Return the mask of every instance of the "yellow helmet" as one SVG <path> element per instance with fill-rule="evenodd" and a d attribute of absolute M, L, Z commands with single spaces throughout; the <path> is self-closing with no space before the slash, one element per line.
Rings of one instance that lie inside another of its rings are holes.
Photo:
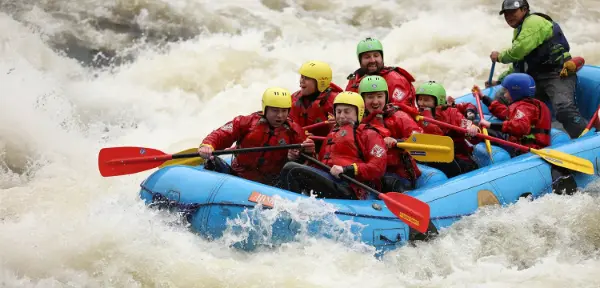
<path fill-rule="evenodd" d="M 299 72 L 303 76 L 317 80 L 317 88 L 319 92 L 322 92 L 328 88 L 332 80 L 332 69 L 327 63 L 319 61 L 313 60 L 314 61 L 309 61 L 305 63 L 300 67 Z"/>
<path fill-rule="evenodd" d="M 334 104 L 334 115 L 335 113 L 335 108 L 336 104 L 344 104 L 351 105 L 357 107 L 357 115 L 358 121 L 359 123 L 362 119 L 364 115 L 365 110 L 365 106 L 364 101 L 360 94 L 353 92 L 346 91 L 341 93 L 340 93 L 335 97 Z"/>
<path fill-rule="evenodd" d="M 290 91 L 284 88 L 278 87 L 270 87 L 263 92 L 262 99 L 262 109 L 263 113 L 267 113 L 265 109 L 268 105 L 270 107 L 281 108 L 286 108 L 290 109 L 292 105 L 292 100 Z"/>

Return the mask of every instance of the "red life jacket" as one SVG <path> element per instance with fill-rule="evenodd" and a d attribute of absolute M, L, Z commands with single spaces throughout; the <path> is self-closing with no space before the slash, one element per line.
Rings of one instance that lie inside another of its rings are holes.
<path fill-rule="evenodd" d="M 351 165 L 355 163 L 365 163 L 365 148 L 357 136 L 367 129 L 372 129 L 381 135 L 377 127 L 366 124 L 361 124 L 357 126 L 349 124 L 341 127 L 335 126 L 328 135 L 324 143 L 319 156 L 321 161 L 331 167 L 334 165 L 345 166 Z M 354 191 L 358 199 L 365 199 L 368 192 L 359 187 L 352 184 L 351 187 Z M 381 189 L 381 182 L 379 177 L 377 181 L 365 181 L 366 184 L 378 190 Z M 385 167 L 385 158 L 382 163 Z M 366 153 L 372 153 L 372 151 L 366 151 Z"/>
<path fill-rule="evenodd" d="M 393 134 L 390 137 L 397 139 L 405 139 L 414 133 L 423 133 L 423 131 L 419 125 L 407 114 L 393 104 L 387 104 L 385 113 L 383 114 L 385 127 Z M 421 173 L 414 158 L 407 152 L 401 149 L 395 148 L 389 148 L 387 155 L 387 172 L 394 173 L 405 179 L 409 180 L 414 189 L 416 186 L 416 181 L 421 175 Z M 412 132 L 405 128 L 403 131 L 395 131 L 398 124 L 394 122 L 403 120 L 414 122 L 414 126 Z"/>
<path fill-rule="evenodd" d="M 327 121 L 330 115 L 333 116 L 333 102 L 336 96 L 343 91 L 341 88 L 333 83 L 328 87 L 325 91 L 321 92 L 315 100 L 311 101 L 301 94 L 301 90 L 296 92 L 292 95 L 292 101 L 293 105 L 290 111 L 290 118 L 302 127 L 322 122 Z M 326 136 L 332 127 L 328 125 L 323 126 L 312 129 L 309 132 L 316 136 Z"/>
<path fill-rule="evenodd" d="M 236 147 L 241 148 L 253 147 L 272 146 L 301 143 L 304 136 L 303 132 L 298 125 L 292 125 L 293 122 L 287 122 L 277 128 L 271 128 L 266 118 L 265 119 L 260 111 L 252 114 L 251 122 L 248 129 L 237 142 Z M 287 161 L 288 150 L 275 150 L 271 151 L 237 154 L 232 161 L 232 168 L 238 176 L 250 180 L 272 185 L 279 175 L 280 171 Z"/>
<path fill-rule="evenodd" d="M 530 115 L 533 120 L 529 134 L 517 139 L 514 137 L 516 141 L 531 148 L 540 149 L 550 145 L 551 113 L 547 106 L 542 102 L 533 98 L 527 98 L 516 102 L 509 106 L 509 113 L 510 117 L 518 117 L 516 110 L 518 108 L 526 103 L 534 105 L 537 109 L 537 115 Z"/>
<path fill-rule="evenodd" d="M 414 77 L 404 69 L 399 67 L 389 67 L 385 66 L 379 71 L 378 75 L 384 78 L 388 85 L 388 98 L 387 102 L 390 103 L 396 102 L 404 104 L 411 107 L 416 107 L 416 92 L 414 87 L 411 83 L 415 81 Z M 364 69 L 360 68 L 347 77 L 349 81 L 346 87 L 347 91 L 358 92 L 360 82 L 366 75 Z M 399 75 L 408 81 L 405 83 L 399 83 L 397 75 Z"/>

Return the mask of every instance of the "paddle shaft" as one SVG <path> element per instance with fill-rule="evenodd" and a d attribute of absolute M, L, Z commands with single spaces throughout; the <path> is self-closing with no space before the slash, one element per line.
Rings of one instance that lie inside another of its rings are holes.
<path fill-rule="evenodd" d="M 344 179 L 352 183 L 357 185 L 366 190 L 372 193 L 374 193 L 378 195 L 382 193 L 360 182 L 355 179 L 343 174 L 338 175 L 343 179 Z M 328 171 L 332 168 L 316 159 L 310 156 L 305 153 L 301 153 L 301 155 L 310 161 L 316 164 L 322 168 L 327 170 Z"/>
<path fill-rule="evenodd" d="M 465 133 L 467 132 L 467 129 L 453 125 L 440 121 L 427 117 L 419 115 L 420 114 L 416 113 L 410 108 L 403 104 L 397 104 L 402 110 L 410 114 L 415 117 L 417 121 L 421 120 L 421 119 L 444 127 Z M 526 151 L 530 151 L 530 147 L 525 146 L 494 137 L 487 135 L 482 134 L 478 133 L 475 135 L 481 138 L 491 140 L 489 141 L 497 142 L 504 145 L 509 146 Z"/>
<path fill-rule="evenodd" d="M 493 62 L 492 60 L 492 64 L 490 72 L 488 79 L 488 82 L 491 87 L 492 85 L 492 80 L 495 67 L 496 62 Z"/>
<path fill-rule="evenodd" d="M 116 159 L 105 162 L 108 164 L 117 164 L 122 162 L 133 163 L 163 161 L 175 159 L 187 158 L 200 157 L 199 153 L 195 153 L 177 154 L 168 154 L 156 156 L 146 156 L 131 158 Z M 216 150 L 211 153 L 215 156 L 229 154 L 240 153 L 261 152 L 266 151 L 286 149 L 298 149 L 304 146 L 301 144 L 290 144 L 286 145 L 272 146 L 260 147 L 242 148 L 238 149 L 222 150 Z"/>
<path fill-rule="evenodd" d="M 405 148 L 424 149 L 433 150 L 447 152 L 445 151 L 450 151 L 450 148 L 443 146 L 439 146 L 427 144 L 411 143 L 407 143 L 397 140 L 397 142 L 396 147 L 401 148 Z M 320 136 L 310 136 L 311 139 L 319 141 L 323 141 L 327 138 L 326 137 Z"/>
<path fill-rule="evenodd" d="M 532 148 L 515 143 L 480 133 L 477 133 L 476 136 L 485 139 L 505 145 L 513 147 L 524 151 L 528 151 Z M 427 117 L 421 116 L 417 116 L 418 120 L 423 119 L 434 124 L 452 129 L 465 133 L 467 132 L 467 129 L 449 124 L 444 122 L 440 121 Z"/>
<path fill-rule="evenodd" d="M 486 119 L 484 117 L 480 100 L 480 96 L 481 92 L 479 88 L 480 87 L 474 86 L 472 95 L 473 94 L 476 100 L 478 111 L 479 116 L 480 120 Z M 491 149 L 491 145 L 489 140 L 485 140 L 486 148 L 487 151 L 490 157 L 490 160 L 494 163 Z M 487 130 L 484 126 L 482 129 L 484 135 L 488 136 Z M 493 71 L 495 62 L 492 62 L 493 64 L 490 75 L 491 78 Z"/>
<path fill-rule="evenodd" d="M 344 174 L 338 175 L 343 179 L 348 181 L 368 191 L 377 195 L 386 205 L 391 212 L 410 227 L 422 233 L 426 233 L 429 229 L 430 217 L 430 209 L 428 205 L 420 200 L 410 196 L 396 192 L 382 193 L 348 176 Z M 332 168 L 307 154 L 301 152 L 301 155 L 310 161 L 329 171 Z"/>
<path fill-rule="evenodd" d="M 475 97 L 478 111 L 479 117 L 481 120 L 485 119 L 484 116 L 480 100 L 480 94 L 481 92 L 477 86 L 476 85 L 473 89 L 472 93 L 474 96 Z"/>
<path fill-rule="evenodd" d="M 596 110 L 585 129 L 582 132 L 579 137 L 580 137 L 586 134 L 590 130 L 593 125 L 597 120 L 598 113 L 600 109 L 600 105 L 599 105 Z"/>
<path fill-rule="evenodd" d="M 331 124 L 330 122 L 326 121 L 322 122 L 320 122 L 313 124 L 301 127 L 304 129 L 302 130 L 309 130 L 314 128 L 318 128 L 318 127 Z"/>

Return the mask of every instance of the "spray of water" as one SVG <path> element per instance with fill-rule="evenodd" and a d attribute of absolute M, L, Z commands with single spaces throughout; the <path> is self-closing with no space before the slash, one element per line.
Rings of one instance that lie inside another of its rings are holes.
<path fill-rule="evenodd" d="M 511 31 L 497 13 L 500 1 L 480 0 L 440 1 L 277 0 L 221 1 L 99 1 L 95 0 L 57 1 L 8 0 L 0 2 L 0 246 L 0 284 L 9 287 L 256 287 L 260 286 L 287 287 L 471 287 L 598 287 L 600 232 L 600 201 L 596 196 L 598 186 L 573 197 L 551 195 L 533 202 L 523 201 L 506 209 L 488 208 L 444 230 L 438 240 L 396 250 L 377 261 L 369 249 L 351 241 L 343 231 L 353 224 L 331 221 L 333 230 L 341 231 L 339 241 L 306 237 L 292 243 L 248 255 L 228 247 L 232 240 L 246 235 L 231 231 L 220 241 L 205 241 L 176 224 L 174 216 L 148 209 L 138 199 L 139 184 L 148 173 L 103 179 L 97 171 L 97 153 L 101 147 L 130 145 L 151 147 L 172 152 L 196 146 L 206 134 L 237 115 L 259 110 L 262 91 L 272 84 L 297 90 L 300 64 L 314 58 L 332 64 L 335 83 L 344 87 L 347 75 L 357 68 L 355 44 L 366 35 L 380 38 L 384 43 L 386 65 L 400 65 L 414 74 L 418 82 L 435 80 L 444 84 L 450 95 L 461 95 L 473 84 L 482 84 L 489 72 L 489 52 L 510 46 Z M 546 12 L 562 24 L 575 55 L 584 56 L 588 64 L 600 64 L 600 41 L 594 31 L 599 31 L 600 4 L 593 0 L 564 2 L 529 1 L 536 11 Z M 330 210 L 312 203 L 288 203 L 283 210 L 254 216 L 267 223 L 283 213 L 304 225 L 315 219 L 333 219 Z M 497 66 L 497 75 L 506 67 Z"/>

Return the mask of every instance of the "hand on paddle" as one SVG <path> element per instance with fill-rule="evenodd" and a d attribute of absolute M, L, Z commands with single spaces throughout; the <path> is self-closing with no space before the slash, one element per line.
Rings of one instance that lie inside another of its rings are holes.
<path fill-rule="evenodd" d="M 485 88 L 487 88 L 498 85 L 499 83 L 499 81 L 495 80 L 494 79 L 490 85 L 490 82 L 489 81 L 485 81 Z"/>
<path fill-rule="evenodd" d="M 479 122 L 479 125 L 484 127 L 486 128 L 490 128 L 491 124 L 491 122 L 490 122 L 485 119 L 481 119 Z"/>
<path fill-rule="evenodd" d="M 467 129 L 466 135 L 470 136 L 471 137 L 475 137 L 479 132 L 480 134 L 480 128 L 478 126 L 474 125 L 471 124 Z"/>
<path fill-rule="evenodd" d="M 302 143 L 303 147 L 302 150 L 307 153 L 312 155 L 315 151 L 315 145 L 313 140 L 309 138 L 308 138 Z M 291 149 L 289 150 L 288 151 L 288 159 L 292 161 L 299 159 L 300 155 L 300 149 Z"/>
<path fill-rule="evenodd" d="M 492 62 L 497 62 L 499 61 L 498 58 L 500 54 L 498 51 L 492 51 L 490 55 L 490 58 Z"/>
<path fill-rule="evenodd" d="M 340 178 L 340 174 L 344 173 L 344 168 L 341 166 L 337 165 L 333 165 L 330 170 L 330 172 L 334 177 L 339 178 Z"/>
<path fill-rule="evenodd" d="M 447 96 L 446 101 L 448 105 L 453 106 L 455 103 L 455 99 L 451 96 Z"/>
<path fill-rule="evenodd" d="M 208 145 L 201 145 L 198 149 L 199 156 L 205 159 L 211 159 L 211 160 L 215 157 L 211 155 L 214 150 L 213 147 Z"/>
<path fill-rule="evenodd" d="M 391 137 L 385 137 L 384 140 L 385 143 L 388 148 L 392 148 L 396 147 L 397 143 L 398 143 L 397 140 Z"/>

